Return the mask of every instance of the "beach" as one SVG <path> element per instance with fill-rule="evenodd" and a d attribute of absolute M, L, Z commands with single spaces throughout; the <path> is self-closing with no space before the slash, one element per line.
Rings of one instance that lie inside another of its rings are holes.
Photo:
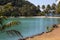
<path fill-rule="evenodd" d="M 60 40 L 60 24 L 58 24 L 58 28 L 55 28 L 52 32 L 41 34 L 43 35 L 38 35 L 31 38 L 27 38 L 26 40 Z"/>
<path fill-rule="evenodd" d="M 48 16 L 33 16 L 31 17 L 17 17 L 20 18 L 60 18 L 60 17 L 56 17 Z M 13 16 L 13 18 L 14 18 L 14 17 Z"/>

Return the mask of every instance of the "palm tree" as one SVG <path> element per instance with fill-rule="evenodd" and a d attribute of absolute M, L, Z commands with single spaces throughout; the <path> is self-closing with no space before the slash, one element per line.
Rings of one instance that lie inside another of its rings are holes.
<path fill-rule="evenodd" d="M 42 10 L 41 14 L 43 15 L 47 14 L 45 12 L 45 5 L 42 5 L 43 12 Z"/>
<path fill-rule="evenodd" d="M 42 5 L 42 8 L 44 12 L 45 6 L 46 5 Z"/>
<path fill-rule="evenodd" d="M 54 2 L 51 7 L 51 10 L 54 15 L 56 12 L 56 4 Z"/>
<path fill-rule="evenodd" d="M 57 4 L 53 3 L 51 9 L 54 10 L 56 9 L 56 5 Z"/>
<path fill-rule="evenodd" d="M 49 11 L 50 9 L 51 11 L 51 6 L 48 4 L 46 9 Z"/>
<path fill-rule="evenodd" d="M 48 4 L 45 11 L 47 14 L 48 15 L 49 15 L 51 8 L 52 7 Z"/>
<path fill-rule="evenodd" d="M 3 20 L 7 20 L 7 18 L 5 17 L 0 17 L 0 26 L 1 24 L 0 29 L 1 34 L 3 32 L 7 32 L 5 33 L 10 34 L 13 36 L 15 33 L 17 36 L 21 36 L 23 38 L 22 34 L 18 31 L 16 30 L 7 30 L 7 31 L 4 29 L 12 27 L 13 25 L 17 25 L 21 23 L 17 21 L 13 21 L 6 24 L 3 24 Z M 11 35 L 9 35 L 9 36 L 10 36 Z"/>
<path fill-rule="evenodd" d="M 39 6 L 38 4 L 37 9 L 40 9 L 40 5 Z"/>
<path fill-rule="evenodd" d="M 59 14 L 60 14 L 60 2 L 59 2 L 56 8 L 56 13 Z"/>

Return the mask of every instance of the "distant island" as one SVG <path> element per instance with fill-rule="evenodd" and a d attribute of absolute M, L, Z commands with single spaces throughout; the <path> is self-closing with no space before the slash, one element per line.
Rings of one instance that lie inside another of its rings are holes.
<path fill-rule="evenodd" d="M 41 11 L 41 9 L 40 5 L 36 6 L 28 1 L 29 0 L 0 0 L 0 16 L 5 16 L 10 17 L 10 16 L 14 17 L 12 16 L 17 17 L 23 16 L 27 17 L 30 16 L 28 17 L 33 16 L 56 16 L 60 17 L 60 1 L 57 5 L 54 3 L 51 5 L 48 4 L 47 6 L 43 5 L 42 6 L 42 10 L 44 11 Z"/>

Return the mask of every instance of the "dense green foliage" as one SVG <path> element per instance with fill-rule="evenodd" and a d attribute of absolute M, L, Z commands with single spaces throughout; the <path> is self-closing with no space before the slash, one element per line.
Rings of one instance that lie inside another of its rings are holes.
<path fill-rule="evenodd" d="M 50 11 L 53 10 L 52 13 L 55 14 L 60 14 L 60 3 L 57 4 L 57 6 L 54 2 L 51 7 L 49 4 L 47 6 L 43 5 L 42 6 L 42 7 L 39 6 L 41 5 L 36 6 L 28 1 L 26 0 L 0 0 L 0 16 L 16 16 L 14 17 L 21 16 L 43 16 L 52 12 Z M 40 9 L 41 8 L 44 10 L 42 12 Z"/>
<path fill-rule="evenodd" d="M 56 9 L 56 13 L 60 14 L 60 1 L 59 4 L 58 4 Z"/>
<path fill-rule="evenodd" d="M 37 16 L 38 13 L 40 13 L 40 9 L 36 7 L 36 6 L 29 2 L 24 0 L 7 0 L 7 2 L 4 0 L 0 0 L 0 16 Z"/>

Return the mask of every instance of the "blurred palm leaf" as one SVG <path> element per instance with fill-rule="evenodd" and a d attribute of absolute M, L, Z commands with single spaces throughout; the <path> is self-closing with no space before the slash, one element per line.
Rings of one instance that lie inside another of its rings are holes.
<path fill-rule="evenodd" d="M 23 39 L 23 37 L 19 31 L 15 30 L 9 30 L 5 32 L 10 36 L 14 36 L 16 33 L 17 36 L 21 36 Z"/>
<path fill-rule="evenodd" d="M 3 25 L 0 30 L 2 31 L 7 28 L 12 27 L 12 26 L 20 24 L 20 22 L 16 21 L 12 21 L 8 23 Z"/>
<path fill-rule="evenodd" d="M 3 16 L 1 16 L 0 19 L 0 24 L 2 25 L 3 24 L 3 20 L 7 20 L 7 17 Z"/>
<path fill-rule="evenodd" d="M 6 23 L 8 24 L 3 24 L 3 20 L 6 20 L 8 18 L 4 17 L 0 17 L 0 23 L 1 25 L 0 30 L 1 32 L 5 32 L 12 35 L 12 36 L 16 34 L 17 36 L 21 36 L 23 39 L 23 37 L 20 32 L 15 30 L 11 30 L 5 31 L 6 28 L 9 28 L 15 25 L 17 25 L 21 23 L 18 21 L 13 21 Z"/>

